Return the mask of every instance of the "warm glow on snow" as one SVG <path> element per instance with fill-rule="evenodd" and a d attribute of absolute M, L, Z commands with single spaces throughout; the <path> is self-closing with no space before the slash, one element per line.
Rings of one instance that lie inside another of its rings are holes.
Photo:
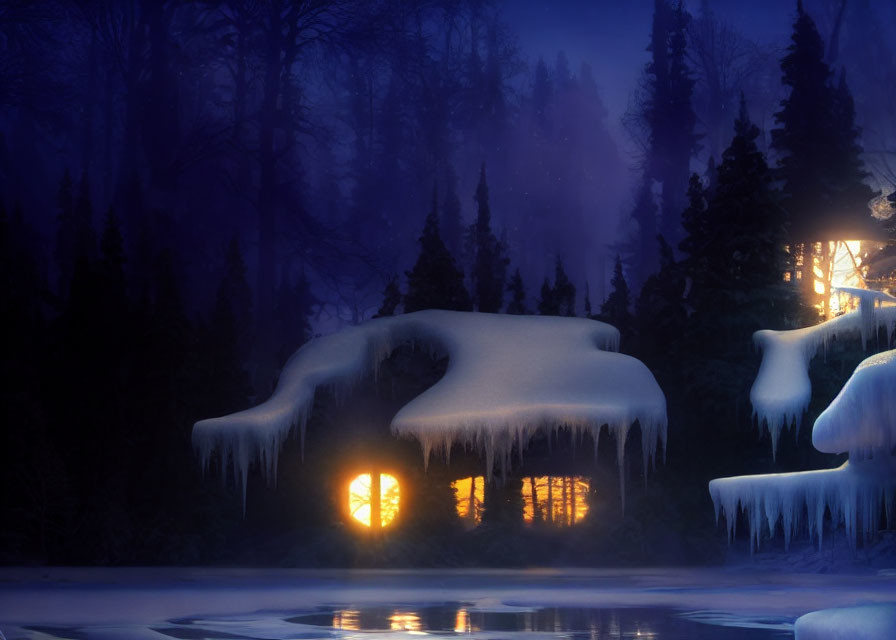
<path fill-rule="evenodd" d="M 367 527 L 371 527 L 371 513 L 375 506 L 375 498 L 372 494 L 371 485 L 371 474 L 367 473 L 358 476 L 352 481 L 349 487 L 349 510 L 352 517 Z M 392 522 L 398 514 L 400 498 L 399 484 L 397 479 L 389 474 L 380 474 L 379 506 L 380 510 L 380 526 L 385 526 Z"/>
<path fill-rule="evenodd" d="M 458 516 L 469 524 L 474 525 L 481 523 L 484 500 L 484 476 L 473 477 L 463 478 L 455 481 L 451 484 L 456 496 L 456 505 Z"/>
<path fill-rule="evenodd" d="M 525 522 L 530 523 L 538 520 L 560 525 L 570 525 L 580 522 L 588 512 L 587 496 L 589 491 L 589 483 L 586 478 L 566 476 L 523 477 L 522 493 L 523 499 L 523 517 Z"/>

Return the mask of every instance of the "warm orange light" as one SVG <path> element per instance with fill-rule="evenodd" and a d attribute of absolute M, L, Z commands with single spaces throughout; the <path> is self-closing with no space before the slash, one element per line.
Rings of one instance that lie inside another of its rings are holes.
<path fill-rule="evenodd" d="M 456 496 L 456 507 L 458 515 L 461 519 L 472 525 L 481 523 L 484 500 L 484 476 L 477 476 L 460 479 L 455 481 L 451 484 Z"/>
<path fill-rule="evenodd" d="M 471 626 L 468 614 L 465 608 L 460 608 L 456 613 L 454 632 L 459 633 L 471 632 Z"/>
<path fill-rule="evenodd" d="M 537 520 L 564 526 L 575 524 L 584 519 L 588 511 L 589 482 L 586 478 L 566 476 L 523 477 L 522 493 L 523 501 L 523 517 L 525 522 L 531 523 Z"/>
<path fill-rule="evenodd" d="M 390 629 L 394 631 L 406 631 L 413 632 L 421 630 L 421 622 L 419 617 L 416 613 L 410 612 L 395 611 L 390 617 Z"/>
<path fill-rule="evenodd" d="M 359 624 L 360 612 L 357 610 L 344 610 L 334 612 L 333 621 L 332 625 L 334 628 L 357 631 L 360 630 L 360 622 Z"/>
<path fill-rule="evenodd" d="M 374 507 L 375 498 L 372 494 L 372 474 L 366 473 L 358 476 L 349 484 L 349 510 L 352 517 L 367 527 L 371 527 L 371 514 Z M 385 526 L 391 523 L 398 514 L 400 498 L 399 484 L 397 479 L 389 474 L 380 474 L 379 508 L 380 512 L 380 526 Z"/>

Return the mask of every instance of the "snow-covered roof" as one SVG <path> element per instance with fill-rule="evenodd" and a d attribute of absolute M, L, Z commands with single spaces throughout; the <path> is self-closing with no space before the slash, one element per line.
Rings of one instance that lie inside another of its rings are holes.
<path fill-rule="evenodd" d="M 198 421 L 193 428 L 193 440 L 206 467 L 214 450 L 220 452 L 225 463 L 230 457 L 236 476 L 242 480 L 243 500 L 250 461 L 259 459 L 270 481 L 275 478 L 278 453 L 289 432 L 297 425 L 302 438 L 317 388 L 326 387 L 344 391 L 354 382 L 371 371 L 399 345 L 413 343 L 448 355 L 447 372 L 437 383 L 401 408 L 390 425 L 394 434 L 415 437 L 421 444 L 425 462 L 433 451 L 448 454 L 453 444 L 465 444 L 485 454 L 489 475 L 496 462 L 506 467 L 514 447 L 520 452 L 537 432 L 565 427 L 591 433 L 595 441 L 603 424 L 616 437 L 618 458 L 621 464 L 627 432 L 636 421 L 640 423 L 644 467 L 653 462 L 658 441 L 666 445 L 666 400 L 649 369 L 637 359 L 617 353 L 619 332 L 610 325 L 583 318 L 521 316 L 429 310 L 394 317 L 380 318 L 308 342 L 287 361 L 272 397 L 258 406 L 223 417 Z"/>
<path fill-rule="evenodd" d="M 896 326 L 896 306 L 879 306 L 883 303 L 896 302 L 896 299 L 880 292 L 842 287 L 840 290 L 860 300 L 859 309 L 811 327 L 787 331 L 759 330 L 753 336 L 754 343 L 763 353 L 761 365 L 750 394 L 753 409 L 761 428 L 764 422 L 770 432 L 774 456 L 781 430 L 795 420 L 798 428 L 803 414 L 807 410 L 811 396 L 811 385 L 808 373 L 809 364 L 820 348 L 825 348 L 835 336 L 860 335 L 864 345 L 876 335 L 879 328 L 885 328 L 889 337 Z"/>
<path fill-rule="evenodd" d="M 867 358 L 859 365 L 836 397 L 815 422 L 812 434 L 813 445 L 820 451 L 831 453 L 849 453 L 851 460 L 856 461 L 866 458 L 876 449 L 881 450 L 885 456 L 896 446 L 896 367 L 896 350 L 890 350 Z"/>

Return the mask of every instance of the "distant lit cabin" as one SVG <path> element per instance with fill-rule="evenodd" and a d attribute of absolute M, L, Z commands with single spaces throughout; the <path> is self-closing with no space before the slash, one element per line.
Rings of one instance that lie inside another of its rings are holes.
<path fill-rule="evenodd" d="M 896 272 L 896 256 L 892 259 L 893 267 L 887 271 L 883 253 L 886 248 L 886 238 L 879 221 L 892 215 L 892 208 L 886 197 L 881 196 L 870 203 L 871 215 L 845 217 L 831 216 L 815 221 L 811 229 L 796 229 L 791 236 L 813 238 L 811 242 L 795 243 L 786 247 L 789 263 L 783 275 L 784 280 L 800 286 L 807 300 L 817 308 L 822 319 L 828 319 L 853 309 L 856 303 L 846 295 L 838 293 L 837 287 L 888 289 Z"/>

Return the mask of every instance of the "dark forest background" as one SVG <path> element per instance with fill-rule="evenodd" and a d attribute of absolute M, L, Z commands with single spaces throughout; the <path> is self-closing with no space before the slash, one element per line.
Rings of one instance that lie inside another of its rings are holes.
<path fill-rule="evenodd" d="M 642 34 L 650 59 L 637 78 L 620 139 L 591 68 L 556 50 L 528 58 L 498 4 L 487 0 L 392 1 L 326 0 L 156 0 L 41 2 L 0 2 L 0 253 L 3 330 L 0 563 L 173 564 L 232 562 L 299 565 L 633 563 L 709 563 L 723 559 L 725 540 L 715 525 L 705 483 L 717 476 L 834 466 L 838 460 L 813 452 L 806 428 L 782 440 L 773 460 L 769 438 L 751 417 L 749 390 L 760 360 L 750 340 L 755 329 L 804 326 L 820 319 L 795 271 L 832 230 L 886 240 L 890 167 L 896 62 L 876 5 L 865 0 L 794 4 L 791 40 L 778 47 L 752 41 L 717 15 L 706 1 L 690 6 L 659 0 Z M 455 522 L 449 480 L 478 470 L 475 457 L 424 470 L 415 443 L 391 441 L 387 425 L 395 409 L 442 374 L 445 362 L 406 348 L 389 359 L 380 378 L 363 381 L 349 405 L 319 393 L 303 463 L 294 441 L 284 450 L 276 489 L 253 471 L 245 517 L 238 494 L 217 469 L 203 478 L 189 439 L 194 421 L 243 409 L 267 398 L 288 355 L 312 337 L 365 319 L 431 307 L 504 313 L 587 316 L 610 322 L 622 331 L 622 351 L 640 358 L 652 369 L 669 402 L 670 434 L 666 462 L 633 488 L 622 512 L 610 453 L 595 462 L 589 444 L 534 442 L 530 451 L 533 470 L 586 469 L 600 479 L 589 520 L 574 531 L 522 528 L 511 501 L 472 532 Z M 367 446 L 387 449 L 420 487 L 415 510 L 391 535 L 371 541 L 351 529 L 334 503 L 336 478 Z M 806 424 L 827 404 L 863 356 L 858 344 L 838 343 L 813 364 L 815 395 Z"/>

